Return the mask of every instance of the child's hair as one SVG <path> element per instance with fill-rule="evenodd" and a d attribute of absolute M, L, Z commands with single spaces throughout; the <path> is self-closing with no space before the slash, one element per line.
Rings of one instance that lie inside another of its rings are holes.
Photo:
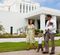
<path fill-rule="evenodd" d="M 38 34 L 38 37 L 42 37 L 43 35 L 43 30 L 40 30 Z"/>
<path fill-rule="evenodd" d="M 48 24 L 53 25 L 53 23 L 51 22 Z"/>

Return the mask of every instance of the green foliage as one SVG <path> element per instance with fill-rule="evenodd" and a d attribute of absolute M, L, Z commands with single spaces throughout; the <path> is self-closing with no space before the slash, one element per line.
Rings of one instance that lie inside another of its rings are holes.
<path fill-rule="evenodd" d="M 43 33 L 43 30 L 37 29 L 35 29 L 35 35 L 38 35 L 39 33 Z"/>
<path fill-rule="evenodd" d="M 43 30 L 40 30 L 40 33 L 43 33 Z"/>
<path fill-rule="evenodd" d="M 0 34 L 0 38 L 26 38 L 26 34 L 24 33 L 22 33 L 18 35 L 12 35 L 8 33 L 3 33 L 5 34 Z M 35 34 L 36 38 L 37 36 L 41 36 L 43 33 L 42 29 L 40 32 L 40 30 L 36 30 Z M 60 37 L 60 33 L 56 33 L 55 35 L 56 37 Z"/>
<path fill-rule="evenodd" d="M 23 33 L 19 35 L 21 38 L 26 38 L 26 33 Z"/>
<path fill-rule="evenodd" d="M 26 34 L 24 33 L 17 35 L 12 35 L 8 33 L 6 33 L 2 35 L 0 33 L 0 38 L 26 38 Z"/>
<path fill-rule="evenodd" d="M 60 37 L 60 33 L 56 33 L 55 36 L 59 37 L 58 36 Z"/>

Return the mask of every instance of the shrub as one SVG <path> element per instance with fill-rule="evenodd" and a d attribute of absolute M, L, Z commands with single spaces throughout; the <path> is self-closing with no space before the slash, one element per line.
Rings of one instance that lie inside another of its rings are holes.
<path fill-rule="evenodd" d="M 0 33 L 0 38 L 25 38 L 26 36 L 26 34 L 24 33 L 17 35 L 12 34 L 14 35 L 12 35 L 8 33 L 6 33 L 2 35 Z"/>
<path fill-rule="evenodd" d="M 38 35 L 38 33 L 43 33 L 43 30 L 37 29 L 35 29 L 35 35 Z"/>
<path fill-rule="evenodd" d="M 41 35 L 43 32 L 43 30 L 37 29 L 35 29 L 35 37 L 41 36 Z"/>
<path fill-rule="evenodd" d="M 43 30 L 40 30 L 40 33 L 43 33 Z"/>
<path fill-rule="evenodd" d="M 56 33 L 55 36 L 60 36 L 60 33 Z"/>
<path fill-rule="evenodd" d="M 26 38 L 26 34 L 24 33 L 22 33 L 18 35 L 20 36 L 18 37 L 22 38 Z"/>
<path fill-rule="evenodd" d="M 41 31 L 39 29 L 35 29 L 35 35 L 39 35 L 37 34 Z"/>

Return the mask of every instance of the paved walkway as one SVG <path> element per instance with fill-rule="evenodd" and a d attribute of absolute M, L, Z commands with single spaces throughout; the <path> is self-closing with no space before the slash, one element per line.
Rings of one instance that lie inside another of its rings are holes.
<path fill-rule="evenodd" d="M 42 54 L 41 51 L 37 53 L 36 50 L 31 50 L 25 51 L 27 50 L 23 51 L 19 51 L 11 52 L 0 53 L 0 55 L 51 55 L 49 54 Z M 56 47 L 56 54 L 53 55 L 58 55 L 60 52 L 60 47 Z"/>

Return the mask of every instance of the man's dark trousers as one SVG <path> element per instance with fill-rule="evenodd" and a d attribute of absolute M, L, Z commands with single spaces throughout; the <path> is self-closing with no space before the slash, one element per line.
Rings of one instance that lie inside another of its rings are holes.
<path fill-rule="evenodd" d="M 55 52 L 55 48 L 54 37 L 54 33 L 47 33 L 45 34 L 44 35 L 44 46 L 45 44 L 44 48 L 45 46 L 45 51 L 48 52 L 49 52 L 49 39 L 51 39 L 51 45 L 52 49 L 51 47 L 51 52 Z"/>

